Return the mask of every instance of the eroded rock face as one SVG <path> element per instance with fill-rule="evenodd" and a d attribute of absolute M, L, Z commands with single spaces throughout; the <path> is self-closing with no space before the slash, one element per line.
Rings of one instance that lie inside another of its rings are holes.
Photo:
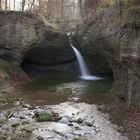
<path fill-rule="evenodd" d="M 85 25 L 83 30 L 79 32 L 79 37 L 78 35 L 79 41 L 79 45 L 87 57 L 88 58 L 90 58 L 89 63 L 91 60 L 91 63 L 99 73 L 105 73 L 110 71 L 111 69 L 113 72 L 114 79 L 113 88 L 113 92 L 120 96 L 128 99 L 130 97 L 129 95 L 132 91 L 132 101 L 139 103 L 140 95 L 139 93 L 140 89 L 139 67 L 140 57 L 140 24 L 138 11 L 137 14 L 132 10 L 131 12 L 127 10 L 122 12 L 116 8 L 104 8 L 97 13 L 96 16 L 91 19 L 88 24 Z M 97 68 L 95 67 L 98 66 L 101 65 L 101 67 Z M 127 11 L 127 15 L 125 12 Z M 99 59 L 100 61 L 97 60 Z M 105 63 L 105 68 L 104 66 Z"/>
<path fill-rule="evenodd" d="M 8 78 L 9 79 L 12 79 L 17 82 L 21 82 L 22 80 L 27 78 L 27 76 L 24 72 L 20 66 L 22 62 L 26 59 L 30 61 L 48 66 L 58 64 L 62 64 L 66 63 L 71 62 L 75 59 L 74 56 L 73 52 L 69 45 L 68 39 L 66 35 L 55 30 L 51 27 L 46 25 L 41 21 L 32 15 L 30 14 L 19 12 L 0 12 L 0 79 L 5 79 L 6 82 Z"/>

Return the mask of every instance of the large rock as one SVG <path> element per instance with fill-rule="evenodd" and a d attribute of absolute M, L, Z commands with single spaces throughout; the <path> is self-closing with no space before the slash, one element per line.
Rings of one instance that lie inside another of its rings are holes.
<path fill-rule="evenodd" d="M 0 80 L 5 82 L 9 80 L 12 80 L 17 82 L 21 82 L 27 79 L 27 75 L 24 72 L 20 66 L 23 62 L 24 60 L 33 62 L 39 64 L 47 66 L 58 64 L 62 64 L 72 62 L 75 58 L 72 50 L 69 45 L 69 42 L 67 36 L 63 33 L 61 33 L 51 27 L 46 25 L 36 17 L 31 14 L 19 12 L 13 12 L 9 11 L 11 12 L 0 12 Z"/>
<path fill-rule="evenodd" d="M 89 23 L 85 25 L 82 31 L 79 31 L 78 41 L 79 45 L 87 57 L 92 60 L 89 60 L 95 69 L 94 71 L 98 71 L 100 73 L 104 73 L 108 72 L 113 71 L 114 82 L 112 91 L 118 95 L 127 99 L 131 98 L 129 93 L 132 93 L 132 101 L 139 103 L 140 95 L 139 91 L 140 91 L 140 65 L 140 19 L 139 21 L 140 12 L 138 6 L 134 6 L 133 9 L 128 7 L 127 9 L 123 9 L 124 11 L 120 11 L 122 9 L 112 8 L 105 8 L 99 11 L 95 16 L 90 19 Z"/>

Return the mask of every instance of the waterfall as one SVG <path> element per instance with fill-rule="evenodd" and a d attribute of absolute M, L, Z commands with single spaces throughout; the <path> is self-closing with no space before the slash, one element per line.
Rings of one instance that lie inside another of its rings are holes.
<path fill-rule="evenodd" d="M 80 70 L 81 75 L 80 78 L 86 80 L 97 80 L 102 79 L 96 76 L 92 76 L 90 73 L 85 61 L 83 57 L 78 49 L 74 47 L 70 39 L 70 45 L 74 51 L 75 52 L 78 63 Z"/>
<path fill-rule="evenodd" d="M 77 49 L 71 45 L 71 46 L 73 49 L 76 55 L 80 69 L 81 74 L 82 76 L 86 76 L 90 75 L 89 71 L 85 62 L 85 61 L 82 56 L 78 49 Z"/>

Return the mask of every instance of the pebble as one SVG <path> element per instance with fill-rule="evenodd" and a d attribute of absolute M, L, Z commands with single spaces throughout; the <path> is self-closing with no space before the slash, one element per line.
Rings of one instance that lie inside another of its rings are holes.
<path fill-rule="evenodd" d="M 38 135 L 37 140 L 43 140 L 43 137 L 39 136 Z"/>
<path fill-rule="evenodd" d="M 80 124 L 84 122 L 83 121 L 82 118 L 78 118 L 76 122 Z"/>
<path fill-rule="evenodd" d="M 86 122 L 86 125 L 90 127 L 94 126 L 93 125 L 93 123 L 91 122 Z"/>
<path fill-rule="evenodd" d="M 27 104 L 24 104 L 22 101 L 23 105 L 19 110 L 20 111 L 13 111 L 13 114 L 11 118 L 8 118 L 7 124 L 2 126 L 0 129 L 0 131 L 3 130 L 5 130 L 2 132 L 7 134 L 7 132 L 8 132 L 9 137 L 11 132 L 11 135 L 13 130 L 14 132 L 15 128 L 17 128 L 17 132 L 15 133 L 22 133 L 23 131 L 27 133 L 27 132 L 31 132 L 35 137 L 36 140 L 43 140 L 47 139 L 52 140 L 64 140 L 62 139 L 72 140 L 76 137 L 86 136 L 91 136 L 92 131 L 93 132 L 99 133 L 100 135 L 101 129 L 98 124 L 99 123 L 100 124 L 97 120 L 96 124 L 91 116 L 89 120 L 87 114 L 87 111 L 84 117 L 82 112 L 86 111 L 82 108 L 82 110 L 77 110 L 77 103 L 76 106 L 76 113 L 70 113 L 70 117 L 67 113 L 63 115 L 61 114 L 66 111 L 65 108 L 64 111 L 61 110 L 63 107 L 59 109 L 63 112 L 61 113 L 55 113 L 55 111 L 52 109 L 49 110 L 45 108 L 41 107 L 37 107 L 31 108 L 31 105 Z M 54 122 L 57 120 L 55 120 L 51 122 L 37 123 L 35 118 L 34 117 L 39 114 L 46 111 L 50 111 L 58 121 L 59 122 Z M 2 113 L 0 113 L 0 118 L 5 118 L 5 115 Z M 60 114 L 63 116 L 61 118 L 59 115 Z M 71 105 L 72 107 L 74 106 L 75 107 L 72 103 Z M 22 102 L 18 101 L 19 104 Z M 72 112 L 73 111 L 72 109 L 74 108 L 71 108 Z M 56 112 L 59 112 L 57 109 Z M 86 139 L 89 140 L 93 140 L 91 139 Z M 99 140 L 101 140 L 100 137 Z M 121 140 L 123 139 L 118 139 Z"/>
<path fill-rule="evenodd" d="M 69 123 L 68 126 L 75 126 L 71 123 Z"/>

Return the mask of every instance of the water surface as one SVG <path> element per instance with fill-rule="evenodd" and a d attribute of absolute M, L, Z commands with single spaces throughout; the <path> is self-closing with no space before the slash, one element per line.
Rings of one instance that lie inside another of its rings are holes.
<path fill-rule="evenodd" d="M 101 80 L 93 81 L 88 81 L 79 79 L 71 78 L 67 78 L 60 75 L 55 75 L 54 73 L 47 76 L 42 77 L 44 78 L 37 78 L 17 88 L 10 96 L 17 98 L 22 98 L 26 101 L 30 103 L 42 105 L 46 104 L 51 105 L 60 103 L 68 101 L 83 102 L 89 103 L 92 104 L 92 103 L 96 104 L 100 104 L 106 102 L 107 102 L 112 99 L 110 91 L 112 83 L 112 79 L 107 77 Z"/>

